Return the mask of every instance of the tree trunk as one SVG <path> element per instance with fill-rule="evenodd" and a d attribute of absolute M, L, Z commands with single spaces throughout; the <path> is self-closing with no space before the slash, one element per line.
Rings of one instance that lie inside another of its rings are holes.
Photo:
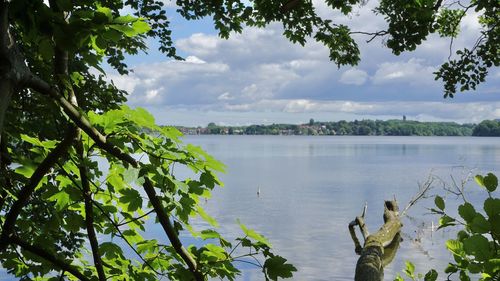
<path fill-rule="evenodd" d="M 2 141 L 3 127 L 4 125 L 6 113 L 11 100 L 13 91 L 14 89 L 12 83 L 9 79 L 3 78 L 0 75 L 0 144 Z M 2 156 L 0 153 L 0 165 L 2 162 Z"/>
<path fill-rule="evenodd" d="M 364 214 L 353 221 L 348 225 L 356 247 L 356 253 L 361 255 L 356 266 L 355 277 L 355 281 L 382 281 L 384 275 L 383 270 L 385 266 L 391 262 L 395 255 L 399 246 L 400 238 L 399 232 L 402 226 L 399 215 L 399 209 L 396 201 L 386 201 L 384 207 L 384 224 L 376 233 L 369 235 L 364 224 Z M 355 235 L 354 228 L 355 224 L 359 226 L 365 239 L 364 245 L 362 249 Z"/>

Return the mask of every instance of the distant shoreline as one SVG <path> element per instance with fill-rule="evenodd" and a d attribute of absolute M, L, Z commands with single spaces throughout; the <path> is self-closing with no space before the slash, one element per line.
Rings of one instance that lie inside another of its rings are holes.
<path fill-rule="evenodd" d="M 500 136 L 500 120 L 485 120 L 477 124 L 460 124 L 452 122 L 423 122 L 407 120 L 404 117 L 403 120 L 367 120 L 318 122 L 311 119 L 309 123 L 301 124 L 282 124 L 260 125 L 236 126 L 223 126 L 210 123 L 205 127 L 194 127 L 174 126 L 186 135 L 272 135 L 295 136 L 461 136 L 496 137 Z"/>

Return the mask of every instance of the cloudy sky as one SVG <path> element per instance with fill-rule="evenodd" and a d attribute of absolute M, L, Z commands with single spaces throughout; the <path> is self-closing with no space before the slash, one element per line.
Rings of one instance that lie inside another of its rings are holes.
<path fill-rule="evenodd" d="M 329 61 L 327 48 L 311 40 L 303 47 L 289 42 L 283 38 L 280 25 L 274 24 L 262 29 L 246 28 L 242 34 L 234 34 L 227 40 L 219 39 L 209 19 L 196 22 L 183 21 L 172 8 L 170 12 L 175 46 L 186 61 L 172 61 L 156 51 L 157 43 L 153 41 L 148 42 L 151 49 L 148 54 L 127 59 L 134 72 L 128 76 L 108 75 L 117 85 L 130 93 L 128 105 L 144 107 L 152 112 L 160 124 L 204 126 L 210 122 L 227 125 L 267 124 L 274 123 L 305 123 L 311 118 L 323 121 L 400 118 L 404 115 L 413 120 L 430 121 L 443 120 L 461 122 L 476 122 L 486 119 L 500 118 L 500 69 L 492 69 L 486 83 L 473 92 L 457 94 L 454 99 L 443 99 L 442 85 L 434 80 L 432 74 L 449 55 L 449 40 L 433 36 L 414 52 L 396 56 L 383 46 L 382 39 L 366 43 L 367 37 L 355 37 L 361 49 L 361 62 L 357 67 L 338 67 Z M 358 9 L 349 17 L 341 18 L 320 1 L 315 3 L 321 16 L 333 18 L 339 23 L 345 23 L 358 31 L 375 31 L 384 29 L 386 25 L 383 19 L 371 11 L 378 3 L 372 0 Z M 455 40 L 454 49 L 469 46 L 477 39 L 479 27 L 476 14 L 471 13 L 462 21 L 460 37 Z"/>

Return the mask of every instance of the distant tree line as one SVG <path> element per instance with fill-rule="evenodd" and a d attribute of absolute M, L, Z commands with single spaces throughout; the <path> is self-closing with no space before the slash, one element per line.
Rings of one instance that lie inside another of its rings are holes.
<path fill-rule="evenodd" d="M 498 120 L 485 120 L 480 123 L 474 127 L 472 135 L 475 136 L 500 136 L 500 120 L 496 119 Z"/>
<path fill-rule="evenodd" d="M 308 123 L 299 125 L 295 124 L 250 125 L 248 126 L 220 126 L 210 122 L 206 128 L 197 128 L 179 127 L 180 130 L 187 134 L 223 134 L 234 135 L 238 134 L 243 135 L 369 135 L 392 136 L 500 136 L 500 120 L 485 120 L 478 124 L 460 124 L 452 122 L 424 122 L 404 120 L 361 120 L 347 121 L 343 120 L 334 122 L 318 122 L 311 119 Z"/>

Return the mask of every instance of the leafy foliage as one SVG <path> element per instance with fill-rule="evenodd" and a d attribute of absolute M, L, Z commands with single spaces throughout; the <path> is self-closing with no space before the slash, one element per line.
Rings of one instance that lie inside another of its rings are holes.
<path fill-rule="evenodd" d="M 180 59 L 173 45 L 170 24 L 164 1 L 120 0 L 22 0 L 10 1 L 0 0 L 0 179 L 0 263 L 9 273 L 21 279 L 30 280 L 78 279 L 83 280 L 201 280 L 218 277 L 233 280 L 239 272 L 235 265 L 238 261 L 251 262 L 261 268 L 266 279 L 289 278 L 296 269 L 284 258 L 272 253 L 269 242 L 254 231 L 242 225 L 243 235 L 231 243 L 215 230 L 217 223 L 199 204 L 215 188 L 222 185 L 217 176 L 225 167 L 200 148 L 182 143 L 180 132 L 173 128 L 156 126 L 152 116 L 144 110 L 125 107 L 126 93 L 107 80 L 104 68 L 109 67 L 122 75 L 129 72 L 125 57 L 147 51 L 147 40 L 158 39 L 160 50 L 169 58 Z M 264 27 L 273 22 L 282 23 L 284 36 L 292 42 L 304 45 L 309 40 L 316 40 L 329 48 L 331 60 L 338 65 L 356 65 L 361 57 L 350 28 L 318 16 L 312 1 L 203 1 L 177 0 L 177 13 L 189 20 L 211 17 L 221 37 L 226 38 L 248 26 Z M 440 30 L 440 34 L 455 36 L 455 26 L 462 16 L 460 12 L 438 12 L 440 4 L 425 0 L 406 2 L 382 1 L 378 10 L 389 22 L 388 45 L 396 54 L 415 49 L 433 30 Z M 457 82 L 466 90 L 485 80 L 487 69 L 498 64 L 498 6 L 496 1 L 473 1 L 470 8 L 482 13 L 482 40 L 469 51 L 462 51 L 460 60 L 452 61 L 436 75 L 445 82 L 446 94 L 453 95 Z M 482 227 L 490 218 L 476 216 L 469 227 L 479 236 L 497 229 L 497 225 L 490 220 L 488 227 Z M 346 15 L 363 2 L 358 0 L 342 1 L 330 0 L 326 3 L 334 10 Z M 166 234 L 151 239 L 146 229 L 149 220 L 156 220 Z M 185 248 L 179 237 L 189 233 L 203 241 Z M 194 229 L 190 221 L 197 215 L 211 226 L 201 230 Z M 469 242 L 464 248 L 483 259 L 490 253 L 484 249 L 472 249 Z M 192 171 L 189 177 L 179 178 L 174 171 L 178 165 Z M 497 210 L 493 201 L 488 203 L 487 215 Z M 491 190 L 491 178 L 483 178 L 484 185 Z M 484 239 L 478 236 L 473 241 L 484 244 Z M 367 126 L 359 131 L 366 135 Z M 236 256 L 236 251 L 249 251 Z"/>
<path fill-rule="evenodd" d="M 496 120 L 485 120 L 481 122 L 474 128 L 472 135 L 473 133 L 473 136 L 500 136 L 500 121 Z"/>
<path fill-rule="evenodd" d="M 471 275 L 479 276 L 479 280 L 497 280 L 500 275 L 500 199 L 494 196 L 496 190 L 498 186 L 498 179 L 494 174 L 490 173 L 485 176 L 479 175 L 475 177 L 475 182 L 487 192 L 488 197 L 485 199 L 481 210 L 477 210 L 473 205 L 466 201 L 458 207 L 459 218 L 453 218 L 446 214 L 444 202 L 441 197 L 435 196 L 435 204 L 438 209 L 433 209 L 434 212 L 441 215 L 440 224 L 440 228 L 444 228 L 451 225 L 460 224 L 462 228 L 457 234 L 457 238 L 446 241 L 446 247 L 453 256 L 454 261 L 449 263 L 444 273 L 448 275 L 448 281 L 451 275 L 458 273 L 460 280 L 471 280 Z M 415 267 L 408 261 L 407 266 L 404 272 L 409 279 L 414 280 L 421 280 L 423 275 L 414 273 Z M 436 271 L 432 269 L 425 275 L 423 280 L 436 280 L 438 275 Z M 399 274 L 395 280 L 404 280 Z"/>

